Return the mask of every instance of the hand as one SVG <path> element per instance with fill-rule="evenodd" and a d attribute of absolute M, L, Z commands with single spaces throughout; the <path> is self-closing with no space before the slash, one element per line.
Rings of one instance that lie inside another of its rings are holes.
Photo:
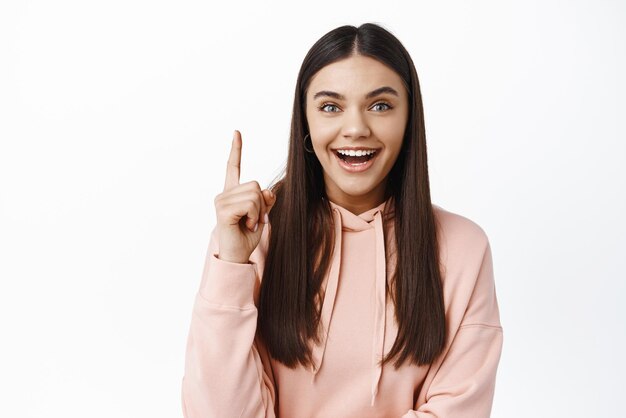
<path fill-rule="evenodd" d="M 215 201 L 219 246 L 219 258 L 226 261 L 241 263 L 247 263 L 251 254 L 259 243 L 264 226 L 268 221 L 268 215 L 276 200 L 276 196 L 268 189 L 262 191 L 257 181 L 240 184 L 240 169 L 242 142 L 240 131 L 235 131 L 233 138 L 226 174 L 224 189 L 222 193 L 216 196 Z"/>

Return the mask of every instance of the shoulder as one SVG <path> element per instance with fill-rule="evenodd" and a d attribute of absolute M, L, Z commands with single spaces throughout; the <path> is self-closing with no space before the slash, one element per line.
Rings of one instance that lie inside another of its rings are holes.
<path fill-rule="evenodd" d="M 432 204 L 433 211 L 440 239 L 450 244 L 478 246 L 484 246 L 488 244 L 488 236 L 484 229 L 477 223 L 473 220 L 465 216 L 448 210 L 438 205 Z"/>
<path fill-rule="evenodd" d="M 433 204 L 433 209 L 437 230 L 437 236 L 441 261 L 445 269 L 449 273 L 454 272 L 459 273 L 462 271 L 474 271 L 480 267 L 486 254 L 489 250 L 489 239 L 487 234 L 483 228 L 475 221 L 465 216 L 448 210 Z"/>
<path fill-rule="evenodd" d="M 438 241 L 442 272 L 442 278 L 444 297 L 448 319 L 448 323 L 453 331 L 462 324 L 469 325 L 486 324 L 497 328 L 501 328 L 495 289 L 495 284 L 491 249 L 488 237 L 484 229 L 472 219 L 444 209 L 439 206 L 433 205 L 438 231 Z"/>

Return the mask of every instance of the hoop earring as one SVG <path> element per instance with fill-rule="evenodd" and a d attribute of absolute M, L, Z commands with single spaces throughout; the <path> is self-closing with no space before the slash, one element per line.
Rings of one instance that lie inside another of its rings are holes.
<path fill-rule="evenodd" d="M 310 140 L 310 134 L 306 134 L 308 135 L 305 135 L 303 143 L 304 143 L 304 149 L 309 153 L 314 153 L 314 150 L 312 149 L 307 148 L 307 138 L 308 136 Z"/>

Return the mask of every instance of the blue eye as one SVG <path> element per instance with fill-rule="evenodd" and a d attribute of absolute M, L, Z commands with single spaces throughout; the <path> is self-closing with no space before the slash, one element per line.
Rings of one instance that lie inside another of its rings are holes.
<path fill-rule="evenodd" d="M 334 113 L 338 111 L 338 107 L 336 105 L 332 104 L 324 104 L 319 107 L 319 108 L 321 111 L 330 113 Z M 335 109 L 333 110 L 326 110 L 324 109 L 329 109 L 327 108 Z"/>
<path fill-rule="evenodd" d="M 379 107 L 379 111 L 383 111 L 388 110 L 392 108 L 388 103 L 382 102 L 378 102 L 371 108 L 377 108 L 377 107 L 381 106 L 385 107 L 381 109 Z"/>

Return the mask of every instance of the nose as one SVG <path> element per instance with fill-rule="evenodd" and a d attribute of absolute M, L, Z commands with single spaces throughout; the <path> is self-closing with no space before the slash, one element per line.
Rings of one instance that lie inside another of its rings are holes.
<path fill-rule="evenodd" d="M 368 137 L 371 134 L 370 129 L 366 119 L 359 109 L 354 108 L 345 112 L 342 130 L 342 136 L 347 139 L 355 140 Z"/>

